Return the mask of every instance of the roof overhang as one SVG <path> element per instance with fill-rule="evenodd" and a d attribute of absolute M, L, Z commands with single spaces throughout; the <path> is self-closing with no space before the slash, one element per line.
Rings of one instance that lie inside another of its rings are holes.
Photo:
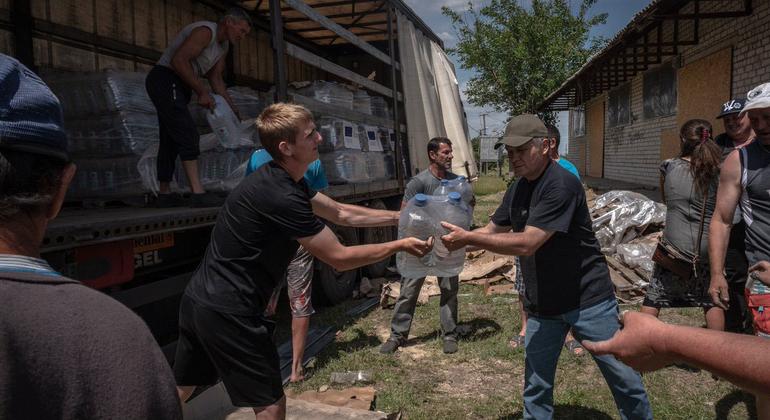
<path fill-rule="evenodd" d="M 538 111 L 564 111 L 583 104 L 593 98 L 620 85 L 624 84 L 652 66 L 656 66 L 673 57 L 679 57 L 681 47 L 699 44 L 699 30 L 701 19 L 727 19 L 752 15 L 752 0 L 725 1 L 705 0 L 653 0 L 651 4 L 635 15 L 631 22 L 612 39 L 606 47 L 592 57 L 572 76 L 537 106 Z"/>

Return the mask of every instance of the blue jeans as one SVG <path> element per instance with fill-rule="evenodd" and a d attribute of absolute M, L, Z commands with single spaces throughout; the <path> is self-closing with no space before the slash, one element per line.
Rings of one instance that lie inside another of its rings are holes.
<path fill-rule="evenodd" d="M 602 341 L 611 338 L 619 328 L 617 304 L 614 297 L 589 307 L 575 310 L 557 316 L 543 317 L 532 315 L 528 316 L 525 344 L 525 385 L 523 394 L 525 419 L 551 419 L 553 415 L 553 387 L 557 363 L 566 334 L 570 328 L 578 340 Z M 610 355 L 593 356 L 610 388 L 622 419 L 652 419 L 651 409 L 644 386 L 638 373 Z"/>

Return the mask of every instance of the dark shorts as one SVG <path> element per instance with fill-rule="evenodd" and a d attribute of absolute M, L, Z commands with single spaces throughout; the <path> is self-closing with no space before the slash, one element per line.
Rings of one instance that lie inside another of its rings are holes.
<path fill-rule="evenodd" d="M 205 308 L 184 294 L 181 301 L 179 319 L 179 337 L 173 369 L 177 385 L 182 386 L 194 386 L 213 385 L 220 377 L 228 393 L 233 405 L 241 407 L 259 407 L 271 405 L 284 396 L 280 371 L 279 357 L 272 338 L 274 323 L 259 316 L 245 316 L 222 313 Z"/>
<path fill-rule="evenodd" d="M 199 147 L 199 136 L 193 119 L 188 108 L 191 97 L 191 90 L 174 71 L 166 67 L 156 65 L 149 73 L 146 79 L 146 90 L 158 114 L 159 130 L 159 144 L 157 160 L 158 166 L 158 179 L 163 182 L 167 182 L 171 180 L 174 170 L 175 163 L 177 156 L 183 161 L 196 160 L 200 154 Z"/>

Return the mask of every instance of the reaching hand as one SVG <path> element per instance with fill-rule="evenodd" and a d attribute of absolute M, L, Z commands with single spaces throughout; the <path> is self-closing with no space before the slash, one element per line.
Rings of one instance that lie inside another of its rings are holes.
<path fill-rule="evenodd" d="M 450 251 L 454 251 L 458 249 L 462 248 L 467 245 L 465 234 L 468 232 L 462 228 L 447 222 L 441 222 L 442 226 L 450 232 L 440 237 L 445 248 Z"/>
<path fill-rule="evenodd" d="M 616 332 L 612 338 L 606 341 L 596 342 L 586 340 L 581 343 L 587 350 L 596 355 L 611 354 L 622 362 L 639 371 L 652 371 L 675 363 L 675 358 L 660 349 L 665 349 L 665 336 L 666 324 L 651 315 L 628 311 L 621 314 L 620 321 L 623 325 L 622 329 Z"/>
<path fill-rule="evenodd" d="M 402 250 L 408 252 L 408 253 L 418 257 L 422 257 L 426 255 L 433 248 L 434 240 L 433 236 L 427 239 L 428 240 L 423 240 L 413 237 L 403 238 L 403 245 Z"/>
<path fill-rule="evenodd" d="M 713 303 L 726 311 L 729 307 L 729 293 L 726 279 L 723 275 L 713 276 L 712 274 L 710 285 L 708 291 Z"/>
<path fill-rule="evenodd" d="M 749 268 L 749 272 L 753 274 L 753 276 L 759 279 L 763 283 L 770 286 L 770 262 L 766 261 L 760 261 Z"/>
<path fill-rule="evenodd" d="M 203 94 L 198 95 L 198 105 L 204 108 L 208 109 L 213 110 L 215 105 L 215 102 L 213 98 L 209 93 L 204 91 Z"/>

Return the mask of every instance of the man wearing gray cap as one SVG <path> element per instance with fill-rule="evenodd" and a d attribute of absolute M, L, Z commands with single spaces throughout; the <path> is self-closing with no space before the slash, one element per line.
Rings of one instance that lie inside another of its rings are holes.
<path fill-rule="evenodd" d="M 13 58 L 0 54 L 0 419 L 113 419 L 181 419 L 182 415 L 171 370 L 155 340 L 142 320 L 127 308 L 103 294 L 62 276 L 40 257 L 40 248 L 47 225 L 58 213 L 76 169 L 69 159 L 58 99 L 36 75 Z"/>
<path fill-rule="evenodd" d="M 469 245 L 503 254 L 520 256 L 525 292 L 521 298 L 528 313 L 525 344 L 524 418 L 548 419 L 553 417 L 553 387 L 558 357 L 567 332 L 571 329 L 577 340 L 607 340 L 619 330 L 618 309 L 606 262 L 593 232 L 584 190 L 578 179 L 568 171 L 552 161 L 547 128 L 536 115 L 521 115 L 513 118 L 506 127 L 505 133 L 496 146 L 505 146 L 518 179 L 509 188 L 489 224 L 475 231 L 467 231 L 445 222 L 441 224 L 450 232 L 441 238 L 447 248 L 453 250 Z M 639 374 L 613 357 L 604 355 L 594 357 L 611 390 L 622 419 L 652 419 L 651 408 Z"/>
<path fill-rule="evenodd" d="M 724 264 L 729 287 L 729 298 L 732 303 L 725 311 L 725 330 L 738 333 L 751 331 L 751 319 L 744 295 L 744 290 L 748 272 L 748 264 L 745 254 L 745 225 L 739 207 L 733 216 L 733 226 L 731 230 Z M 725 132 L 717 136 L 714 140 L 722 149 L 722 160 L 723 162 L 732 151 L 748 145 L 753 141 L 755 135 L 753 131 L 747 113 L 741 113 L 746 104 L 745 99 L 735 98 L 724 103 L 717 118 L 723 121 Z"/>
<path fill-rule="evenodd" d="M 747 115 L 756 137 L 753 142 L 731 153 L 724 162 L 721 169 L 716 205 L 709 229 L 709 247 L 711 282 L 709 289 L 713 302 L 724 309 L 732 305 L 725 273 L 725 261 L 735 213 L 739 203 L 745 226 L 745 241 L 746 257 L 750 266 L 746 292 L 749 309 L 753 312 L 755 334 L 770 339 L 770 319 L 765 308 L 770 307 L 770 284 L 766 284 L 756 273 L 751 273 L 753 267 L 757 267 L 762 261 L 770 261 L 770 193 L 770 110 L 770 82 L 753 88 L 748 94 L 746 103 L 739 116 Z M 757 394 L 757 413 L 763 413 L 764 418 L 770 418 L 770 396 Z"/>

